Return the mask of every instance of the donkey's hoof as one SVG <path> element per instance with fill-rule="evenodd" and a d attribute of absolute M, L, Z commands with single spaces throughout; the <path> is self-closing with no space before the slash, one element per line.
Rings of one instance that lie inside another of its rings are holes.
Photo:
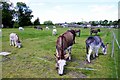
<path fill-rule="evenodd" d="M 89 64 L 92 63 L 87 61 L 88 65 Z"/>
<path fill-rule="evenodd" d="M 69 61 L 71 61 L 71 57 L 69 57 Z"/>
<path fill-rule="evenodd" d="M 64 74 L 59 74 L 59 76 L 62 76 Z"/>
<path fill-rule="evenodd" d="M 98 57 L 98 55 L 95 56 Z"/>
<path fill-rule="evenodd" d="M 87 63 L 91 63 L 91 62 L 87 60 Z"/>
<path fill-rule="evenodd" d="M 57 70 L 58 70 L 58 67 L 54 68 Z"/>

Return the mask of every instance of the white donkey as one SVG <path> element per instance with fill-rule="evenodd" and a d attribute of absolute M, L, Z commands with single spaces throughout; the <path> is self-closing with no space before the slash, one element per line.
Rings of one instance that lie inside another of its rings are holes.
<path fill-rule="evenodd" d="M 102 47 L 102 50 L 103 54 L 107 54 L 107 46 L 108 42 L 105 46 L 102 40 L 99 36 L 91 36 L 87 38 L 86 42 L 86 46 L 87 58 L 88 62 L 90 62 L 90 56 L 93 50 L 94 51 L 95 51 L 94 57 L 97 56 L 98 56 L 98 52 L 100 47 Z"/>
<path fill-rule="evenodd" d="M 11 33 L 9 37 L 10 37 L 10 46 L 15 46 L 16 47 L 21 48 L 22 45 L 17 34 L 15 33 Z"/>
<path fill-rule="evenodd" d="M 22 31 L 25 29 L 23 27 L 19 27 L 19 30 Z"/>
<path fill-rule="evenodd" d="M 53 29 L 52 34 L 52 35 L 56 36 L 54 35 L 57 35 L 57 29 Z"/>
<path fill-rule="evenodd" d="M 46 30 L 49 30 L 49 28 L 50 27 L 46 26 Z"/>
<path fill-rule="evenodd" d="M 57 26 L 53 26 L 53 29 L 57 28 L 55 27 Z"/>

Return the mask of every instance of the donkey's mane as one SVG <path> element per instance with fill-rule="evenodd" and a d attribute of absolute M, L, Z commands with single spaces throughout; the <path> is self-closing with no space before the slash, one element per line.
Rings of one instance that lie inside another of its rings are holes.
<path fill-rule="evenodd" d="M 68 32 L 70 32 L 75 36 L 76 36 L 75 31 L 76 30 L 68 30 Z"/>

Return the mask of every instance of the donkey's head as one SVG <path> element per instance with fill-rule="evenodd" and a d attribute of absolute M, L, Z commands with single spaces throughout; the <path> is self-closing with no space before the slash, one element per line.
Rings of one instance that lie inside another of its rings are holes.
<path fill-rule="evenodd" d="M 98 32 L 100 32 L 100 29 L 98 29 Z"/>
<path fill-rule="evenodd" d="M 102 50 L 103 54 L 107 54 L 107 49 L 108 43 L 105 45 L 102 44 Z"/>
<path fill-rule="evenodd" d="M 64 67 L 66 64 L 66 60 L 65 59 L 61 59 L 57 61 L 58 65 L 58 73 L 60 76 L 63 75 Z"/>
<path fill-rule="evenodd" d="M 58 73 L 61 77 L 63 75 L 64 67 L 66 64 L 66 60 L 64 56 L 62 57 L 56 56 L 55 54 L 56 58 L 56 69 L 58 69 Z"/>
<path fill-rule="evenodd" d="M 20 41 L 19 39 L 17 42 L 18 49 L 19 48 L 23 47 L 22 46 L 21 42 Z"/>

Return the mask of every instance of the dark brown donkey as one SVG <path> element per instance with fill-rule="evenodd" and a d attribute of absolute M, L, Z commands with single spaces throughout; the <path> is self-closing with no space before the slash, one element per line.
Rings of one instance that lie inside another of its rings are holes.
<path fill-rule="evenodd" d="M 60 76 L 63 75 L 64 67 L 66 64 L 67 57 L 70 61 L 71 59 L 71 53 L 72 45 L 74 44 L 75 36 L 75 30 L 70 30 L 68 31 L 67 31 L 63 34 L 58 37 L 56 44 L 56 55 L 55 53 L 56 61 L 56 68 L 58 69 L 58 73 Z M 68 51 L 68 54 L 65 52 Z"/>
<path fill-rule="evenodd" d="M 100 33 L 100 29 L 98 29 L 96 30 L 91 28 L 90 31 L 90 35 L 92 35 L 92 33 L 95 33 L 96 36 L 99 31 Z"/>

